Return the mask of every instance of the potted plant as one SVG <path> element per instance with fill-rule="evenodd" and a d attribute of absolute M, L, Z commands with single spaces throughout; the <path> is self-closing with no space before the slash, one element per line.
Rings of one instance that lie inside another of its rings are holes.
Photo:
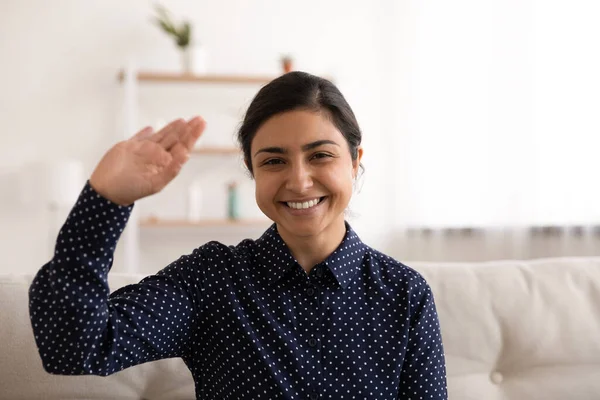
<path fill-rule="evenodd" d="M 174 39 L 177 46 L 181 50 L 183 70 L 186 74 L 195 73 L 206 73 L 206 54 L 204 49 L 197 43 L 192 43 L 192 28 L 189 21 L 184 21 L 179 24 L 174 22 L 170 12 L 164 7 L 160 5 L 155 6 L 157 14 L 156 22 L 161 29 Z"/>

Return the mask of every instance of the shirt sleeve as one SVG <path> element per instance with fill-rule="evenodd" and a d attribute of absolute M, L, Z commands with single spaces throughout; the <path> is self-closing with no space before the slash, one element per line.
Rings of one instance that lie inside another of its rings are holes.
<path fill-rule="evenodd" d="M 38 271 L 29 289 L 29 313 L 35 339 L 44 369 L 50 373 L 64 375 L 95 375 L 106 376 L 134 365 L 164 358 L 188 356 L 193 328 L 197 322 L 201 288 L 197 274 L 190 266 L 199 260 L 200 254 L 198 249 L 189 255 L 183 256 L 156 274 L 145 278 L 136 284 L 126 286 L 110 294 L 107 276 L 112 265 L 115 247 L 134 206 L 120 206 L 102 197 L 87 183 L 59 233 L 53 258 Z"/>
<path fill-rule="evenodd" d="M 412 288 L 410 295 L 410 307 L 411 311 L 408 343 L 400 379 L 400 400 L 417 399 L 448 400 L 447 389 L 445 359 L 439 323 L 432 290 L 420 275 L 415 281 L 419 282 Z"/>

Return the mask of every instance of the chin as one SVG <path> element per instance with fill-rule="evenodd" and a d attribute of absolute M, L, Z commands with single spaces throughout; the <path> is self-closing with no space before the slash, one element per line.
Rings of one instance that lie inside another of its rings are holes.
<path fill-rule="evenodd" d="M 323 229 L 320 225 L 312 224 L 313 225 L 305 224 L 301 224 L 295 223 L 297 224 L 283 223 L 285 224 L 278 225 L 287 230 L 287 231 L 295 236 L 300 237 L 306 238 L 316 236 L 321 233 Z"/>

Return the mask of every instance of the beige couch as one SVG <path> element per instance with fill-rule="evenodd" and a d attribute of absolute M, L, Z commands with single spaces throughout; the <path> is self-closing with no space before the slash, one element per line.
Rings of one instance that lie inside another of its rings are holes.
<path fill-rule="evenodd" d="M 440 318 L 446 355 L 450 399 L 585 400 L 600 399 L 600 257 L 551 259 L 528 261 L 503 261 L 484 263 L 408 263 L 426 277 L 434 292 Z M 194 388 L 191 375 L 181 360 L 173 359 L 140 365 L 105 378 L 92 376 L 54 376 L 44 371 L 35 346 L 28 315 L 28 288 L 33 275 L 0 275 L 0 399 L 194 399 Z M 112 289 L 141 280 L 142 276 L 109 274 L 109 283 Z"/>

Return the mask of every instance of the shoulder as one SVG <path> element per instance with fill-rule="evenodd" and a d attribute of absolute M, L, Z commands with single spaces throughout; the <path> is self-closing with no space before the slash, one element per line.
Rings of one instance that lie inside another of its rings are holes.
<path fill-rule="evenodd" d="M 419 272 L 407 265 L 377 250 L 367 246 L 366 256 L 372 266 L 380 273 L 382 278 L 393 284 L 402 286 L 411 291 L 416 290 L 430 289 L 426 280 Z"/>
<path fill-rule="evenodd" d="M 195 250 L 204 257 L 246 258 L 250 256 L 254 253 L 256 245 L 254 240 L 250 239 L 246 239 L 235 245 L 228 245 L 218 241 L 210 241 Z"/>
<path fill-rule="evenodd" d="M 401 307 L 408 310 L 408 316 L 419 316 L 423 309 L 435 310 L 433 295 L 430 285 L 423 276 L 418 271 L 399 261 L 374 249 L 369 249 L 368 252 L 374 272 L 379 275 L 379 279 L 389 292 L 393 294 L 395 299 L 400 302 Z"/>
<path fill-rule="evenodd" d="M 168 276 L 173 279 L 181 280 L 204 287 L 206 285 L 231 285 L 237 280 L 248 275 L 252 264 L 250 257 L 252 253 L 251 246 L 244 241 L 235 246 L 227 245 L 218 241 L 210 241 L 196 248 L 191 252 L 182 256 L 157 273 L 163 275 Z"/>
<path fill-rule="evenodd" d="M 193 263 L 204 271 L 214 271 L 220 273 L 232 269 L 238 269 L 241 267 L 246 267 L 254 264 L 254 260 L 256 251 L 256 245 L 254 240 L 246 239 L 235 245 L 228 245 L 218 241 L 210 241 L 195 249 L 190 256 L 194 258 Z"/>
<path fill-rule="evenodd" d="M 221 267 L 225 264 L 229 265 L 235 263 L 241 259 L 247 259 L 253 252 L 252 240 L 248 239 L 236 245 L 228 245 L 218 241 L 210 241 L 194 249 L 191 254 L 189 254 L 185 257 L 194 264 L 196 264 L 205 268 L 215 265 L 220 265 Z"/>

